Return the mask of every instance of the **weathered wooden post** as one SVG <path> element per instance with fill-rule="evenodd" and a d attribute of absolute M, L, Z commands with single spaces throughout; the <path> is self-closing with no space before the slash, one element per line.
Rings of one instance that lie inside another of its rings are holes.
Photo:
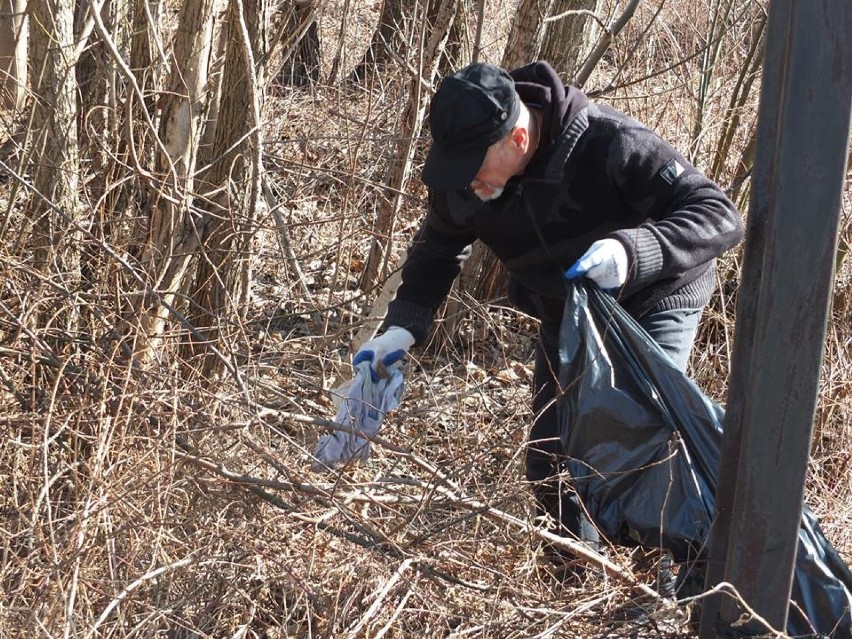
<path fill-rule="evenodd" d="M 737 311 L 737 324 L 717 497 L 717 513 L 709 550 L 708 587 L 725 580 L 735 586 L 745 602 L 774 628 L 783 630 L 786 626 L 805 479 L 832 282 L 852 107 L 852 4 L 847 0 L 800 1 L 774 0 L 769 5 L 769 26 L 759 113 L 757 150 L 746 239 L 745 261 Z M 716 596 L 704 601 L 700 639 L 730 637 L 726 630 L 743 612 L 733 599 Z M 756 622 L 739 630 L 766 631 Z"/>

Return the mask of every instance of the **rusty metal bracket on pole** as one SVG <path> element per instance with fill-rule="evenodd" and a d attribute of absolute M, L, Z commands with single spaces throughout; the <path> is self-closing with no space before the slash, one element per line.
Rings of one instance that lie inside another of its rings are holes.
<path fill-rule="evenodd" d="M 786 627 L 804 488 L 833 278 L 852 103 L 852 4 L 847 0 L 802 1 L 774 0 L 769 5 L 769 26 L 758 121 L 757 154 L 753 175 L 744 264 L 737 309 L 736 332 L 716 501 L 717 511 L 710 542 L 707 587 L 726 581 L 734 585 L 744 602 L 777 631 Z M 700 639 L 723 638 L 744 610 L 732 597 L 716 595 L 703 601 Z M 769 629 L 754 620 L 736 631 L 757 634 Z"/>

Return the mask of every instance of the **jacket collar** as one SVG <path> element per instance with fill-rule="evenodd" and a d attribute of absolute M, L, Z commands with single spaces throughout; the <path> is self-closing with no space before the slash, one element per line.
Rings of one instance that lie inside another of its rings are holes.
<path fill-rule="evenodd" d="M 548 63 L 541 61 L 521 67 L 510 72 L 515 82 L 516 89 L 523 102 L 529 107 L 539 109 L 542 114 L 542 129 L 540 133 L 540 145 L 526 172 L 527 176 L 550 181 L 561 179 L 562 169 L 581 134 L 588 128 L 587 108 L 589 104 L 587 96 L 576 87 L 564 85 L 558 75 Z"/>

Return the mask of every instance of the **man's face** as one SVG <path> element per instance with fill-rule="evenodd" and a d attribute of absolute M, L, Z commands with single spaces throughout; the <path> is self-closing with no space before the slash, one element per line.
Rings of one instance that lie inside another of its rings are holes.
<path fill-rule="evenodd" d="M 517 159 L 514 147 L 509 140 L 504 139 L 493 144 L 488 150 L 484 162 L 470 185 L 471 189 L 478 198 L 483 201 L 488 201 L 496 199 L 501 195 L 508 180 L 516 174 L 518 168 Z"/>

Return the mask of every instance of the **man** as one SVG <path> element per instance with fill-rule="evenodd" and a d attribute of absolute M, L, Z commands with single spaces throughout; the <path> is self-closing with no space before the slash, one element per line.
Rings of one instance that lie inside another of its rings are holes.
<path fill-rule="evenodd" d="M 597 545 L 597 534 L 574 497 L 557 479 L 563 459 L 557 415 L 558 337 L 568 278 L 586 277 L 609 289 L 683 371 L 686 367 L 701 313 L 715 287 L 715 258 L 742 240 L 742 224 L 737 210 L 716 184 L 697 171 L 682 155 L 643 125 L 607 106 L 594 104 L 577 88 L 564 86 L 549 64 L 540 61 L 509 73 L 488 64 L 473 64 L 445 78 L 432 100 L 429 119 L 433 143 L 424 166 L 423 180 L 430 189 L 428 213 L 412 244 L 402 272 L 402 283 L 383 323 L 384 333 L 363 345 L 353 360 L 387 364 L 399 360 L 412 346 L 424 343 L 435 314 L 459 271 L 465 248 L 477 239 L 487 243 L 510 273 L 509 299 L 518 308 L 542 321 L 536 346 L 533 408 L 536 415 L 526 451 L 526 477 L 531 483 L 540 515 L 550 515 L 563 533 Z"/>

